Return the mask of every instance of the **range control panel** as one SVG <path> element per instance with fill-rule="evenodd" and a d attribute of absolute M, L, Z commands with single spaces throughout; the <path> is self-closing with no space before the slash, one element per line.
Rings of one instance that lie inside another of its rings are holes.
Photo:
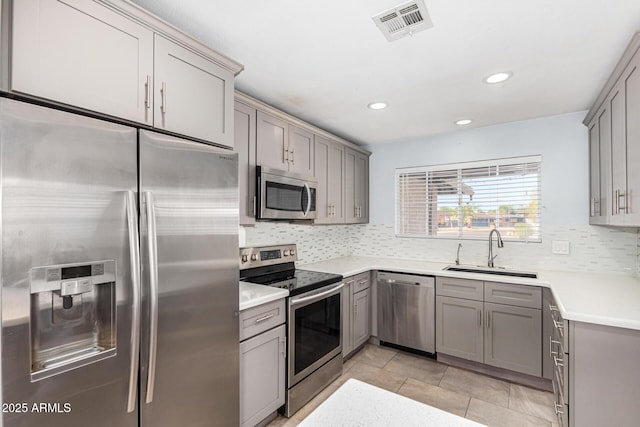
<path fill-rule="evenodd" d="M 239 261 L 240 269 L 245 269 L 265 266 L 297 261 L 297 249 L 295 244 L 286 244 L 284 245 L 253 247 L 240 248 L 239 255 Z"/>

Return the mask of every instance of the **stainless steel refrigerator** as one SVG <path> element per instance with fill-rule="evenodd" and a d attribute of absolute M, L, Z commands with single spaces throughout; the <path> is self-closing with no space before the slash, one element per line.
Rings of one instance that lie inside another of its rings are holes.
<path fill-rule="evenodd" d="M 130 427 L 239 425 L 238 289 L 238 212 L 237 157 L 227 150 L 74 114 L 0 98 L 0 135 L 2 327 L 2 426 L 117 426 Z"/>

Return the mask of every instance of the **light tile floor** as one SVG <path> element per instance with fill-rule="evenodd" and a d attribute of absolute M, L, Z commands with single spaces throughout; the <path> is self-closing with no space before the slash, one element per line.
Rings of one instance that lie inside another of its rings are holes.
<path fill-rule="evenodd" d="M 362 350 L 345 362 L 342 375 L 289 419 L 279 416 L 269 423 L 268 427 L 296 426 L 349 378 L 354 378 L 469 419 L 491 426 L 500 427 L 520 427 L 537 426 L 556 427 L 552 393 L 541 391 L 443 364 L 434 360 L 389 348 L 367 344 Z"/>

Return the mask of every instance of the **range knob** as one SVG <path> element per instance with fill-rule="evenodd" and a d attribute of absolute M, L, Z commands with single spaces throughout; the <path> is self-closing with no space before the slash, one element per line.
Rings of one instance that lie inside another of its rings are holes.
<path fill-rule="evenodd" d="M 245 254 L 243 254 L 241 258 L 242 262 L 244 263 L 248 261 L 248 256 Z"/>
<path fill-rule="evenodd" d="M 285 257 L 289 255 L 289 251 L 288 250 L 285 250 L 284 249 L 283 254 Z"/>
<path fill-rule="evenodd" d="M 251 256 L 251 260 L 254 261 L 258 260 L 257 259 L 257 255 L 256 254 L 252 254 Z"/>
<path fill-rule="evenodd" d="M 290 255 L 292 256 L 296 255 L 295 254 L 294 250 L 290 250 Z"/>

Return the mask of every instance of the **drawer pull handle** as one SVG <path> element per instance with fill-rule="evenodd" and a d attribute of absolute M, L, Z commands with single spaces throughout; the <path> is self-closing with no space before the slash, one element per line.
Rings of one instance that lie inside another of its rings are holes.
<path fill-rule="evenodd" d="M 556 367 L 564 367 L 563 360 L 564 359 L 560 359 L 556 356 L 553 356 L 554 363 Z"/>
<path fill-rule="evenodd" d="M 563 329 L 563 325 L 562 323 L 555 320 L 553 320 L 554 327 L 559 330 L 562 331 Z"/>
<path fill-rule="evenodd" d="M 553 312 L 557 312 L 559 311 L 557 306 L 556 305 L 548 304 L 549 310 Z"/>
<path fill-rule="evenodd" d="M 267 320 L 275 316 L 274 315 L 273 313 L 267 315 L 257 319 L 255 321 L 256 324 Z"/>
<path fill-rule="evenodd" d="M 549 356 L 550 358 L 558 355 L 558 353 L 557 351 L 553 351 L 553 345 L 559 345 L 561 344 L 559 341 L 553 340 L 551 336 L 549 336 Z"/>
<path fill-rule="evenodd" d="M 556 415 L 560 415 L 564 413 L 561 409 L 562 407 L 562 405 L 557 403 L 558 402 L 554 402 L 554 407 L 555 413 Z"/>

